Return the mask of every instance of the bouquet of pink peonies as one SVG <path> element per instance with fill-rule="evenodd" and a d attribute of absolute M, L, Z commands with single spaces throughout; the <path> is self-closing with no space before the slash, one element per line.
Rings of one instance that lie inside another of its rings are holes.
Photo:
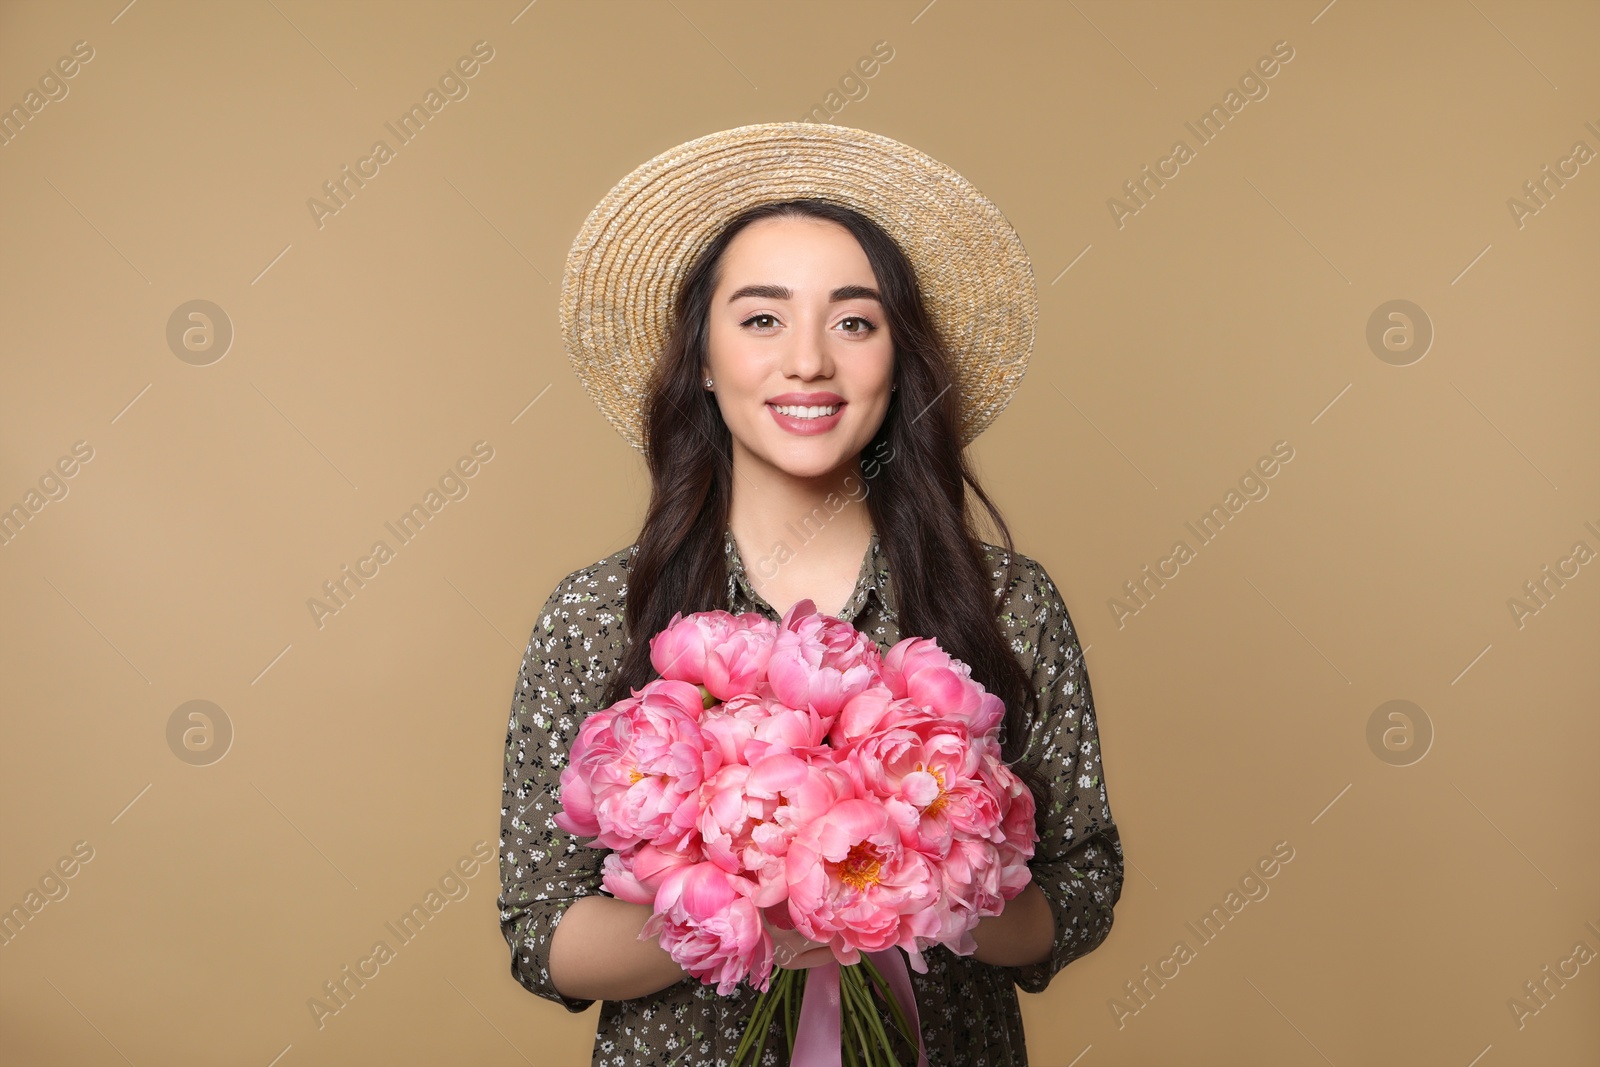
<path fill-rule="evenodd" d="M 928 970 L 920 950 L 937 943 L 966 956 L 976 951 L 971 929 L 1027 886 L 1035 841 L 1033 795 L 1001 759 L 998 734 L 1005 706 L 930 638 L 906 638 L 882 654 L 868 636 L 802 599 L 777 623 L 755 613 L 701 612 L 674 620 L 650 641 L 651 661 L 660 677 L 583 721 L 560 779 L 559 828 L 606 850 L 602 884 L 614 897 L 653 906 L 640 938 L 654 937 L 688 973 L 727 996 L 745 978 L 761 992 L 733 1065 L 758 1061 L 774 1014 L 781 1014 L 793 1061 L 873 1065 L 895 1062 L 873 998 L 882 999 L 910 1045 L 921 1049 L 914 999 L 900 948 L 920 974 Z M 773 968 L 773 944 L 762 917 L 831 947 L 838 965 L 811 968 L 802 992 L 798 972 Z"/>

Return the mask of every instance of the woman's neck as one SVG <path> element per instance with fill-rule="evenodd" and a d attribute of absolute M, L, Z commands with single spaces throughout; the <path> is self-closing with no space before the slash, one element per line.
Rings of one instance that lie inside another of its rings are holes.
<path fill-rule="evenodd" d="M 781 612 L 789 605 L 779 605 L 768 590 L 791 603 L 804 596 L 829 596 L 844 583 L 846 589 L 852 586 L 869 543 L 873 527 L 865 502 L 866 487 L 856 465 L 818 479 L 799 479 L 765 470 L 757 478 L 735 468 L 729 524 L 751 585 Z M 818 609 L 826 612 L 840 605 L 818 602 Z"/>

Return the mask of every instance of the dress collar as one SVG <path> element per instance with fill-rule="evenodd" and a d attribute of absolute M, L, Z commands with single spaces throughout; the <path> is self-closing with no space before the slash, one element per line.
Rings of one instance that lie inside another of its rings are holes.
<path fill-rule="evenodd" d="M 871 532 L 867 550 L 863 557 L 854 590 L 848 603 L 838 617 L 853 624 L 865 609 L 869 598 L 875 596 L 886 615 L 892 618 L 896 613 L 886 554 L 883 550 L 876 527 Z M 775 618 L 782 617 L 751 585 L 731 529 L 725 528 L 724 541 L 727 564 L 727 604 L 738 606 L 734 613 L 744 610 L 767 611 Z"/>

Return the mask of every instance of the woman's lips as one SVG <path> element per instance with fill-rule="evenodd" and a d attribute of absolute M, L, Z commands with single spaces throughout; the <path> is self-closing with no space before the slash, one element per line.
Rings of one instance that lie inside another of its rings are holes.
<path fill-rule="evenodd" d="M 805 419 L 782 414 L 771 404 L 766 405 L 779 427 L 790 433 L 800 436 L 808 436 L 826 433 L 839 423 L 846 405 L 842 401 L 837 405 L 838 409 L 831 415 Z"/>

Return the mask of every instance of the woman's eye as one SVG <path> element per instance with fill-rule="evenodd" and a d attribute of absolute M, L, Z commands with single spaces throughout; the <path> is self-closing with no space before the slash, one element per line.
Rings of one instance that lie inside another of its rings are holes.
<path fill-rule="evenodd" d="M 844 332 L 859 334 L 867 334 L 877 329 L 876 325 L 869 320 L 861 316 L 850 316 L 842 320 L 842 324 L 856 323 L 860 325 L 853 327 L 847 326 Z M 776 317 L 768 313 L 758 313 L 743 321 L 741 326 L 749 326 L 754 325 L 758 328 L 763 329 L 769 328 L 777 323 Z"/>

